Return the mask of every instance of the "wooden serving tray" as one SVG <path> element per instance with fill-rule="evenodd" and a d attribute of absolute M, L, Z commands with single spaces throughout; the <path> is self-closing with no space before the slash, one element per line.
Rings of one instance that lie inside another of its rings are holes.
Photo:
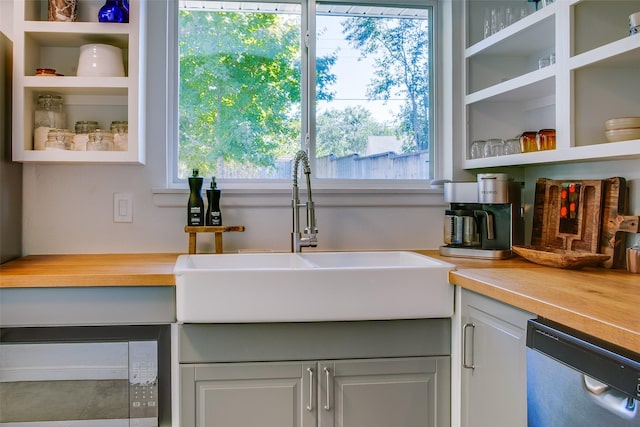
<path fill-rule="evenodd" d="M 610 255 L 584 252 L 572 251 L 554 248 L 542 248 L 531 246 L 513 246 L 512 250 L 517 254 L 529 261 L 538 264 L 552 267 L 568 269 L 579 269 L 588 266 L 596 266 L 612 257 Z"/>

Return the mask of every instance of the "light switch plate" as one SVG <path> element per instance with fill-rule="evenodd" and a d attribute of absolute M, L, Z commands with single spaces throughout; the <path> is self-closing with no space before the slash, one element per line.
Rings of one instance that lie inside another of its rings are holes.
<path fill-rule="evenodd" d="M 133 195 L 130 193 L 114 193 L 113 204 L 113 221 L 118 222 L 133 223 Z"/>

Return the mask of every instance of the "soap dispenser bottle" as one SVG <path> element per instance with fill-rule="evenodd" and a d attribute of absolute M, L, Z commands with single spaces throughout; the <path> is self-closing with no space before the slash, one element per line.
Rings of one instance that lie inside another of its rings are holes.
<path fill-rule="evenodd" d="M 188 178 L 190 193 L 188 204 L 188 213 L 187 222 L 188 226 L 204 226 L 204 214 L 205 213 L 204 204 L 202 197 L 202 192 L 203 178 L 199 176 L 199 169 L 193 169 L 192 176 Z"/>
<path fill-rule="evenodd" d="M 206 190 L 208 202 L 208 206 L 206 214 L 206 225 L 211 226 L 222 226 L 222 217 L 221 213 L 220 204 L 221 190 L 217 189 L 215 178 L 216 177 L 212 177 L 210 188 Z"/>

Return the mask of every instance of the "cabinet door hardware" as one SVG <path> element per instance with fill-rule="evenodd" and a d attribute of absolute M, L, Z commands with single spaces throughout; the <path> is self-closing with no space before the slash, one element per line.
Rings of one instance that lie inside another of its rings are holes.
<path fill-rule="evenodd" d="M 326 388 L 325 403 L 323 407 L 325 411 L 329 411 L 332 409 L 331 406 L 331 389 L 330 391 L 331 383 L 331 373 L 329 368 L 324 366 L 323 370 L 325 374 Z"/>
<path fill-rule="evenodd" d="M 314 374 L 313 369 L 309 367 L 307 370 L 309 382 L 309 390 L 308 403 L 306 407 L 307 411 L 312 412 L 314 408 L 313 405 L 313 398 L 314 378 Z"/>
<path fill-rule="evenodd" d="M 475 369 L 475 366 L 473 358 L 474 349 L 473 347 L 475 328 L 475 323 L 466 323 L 463 327 L 462 353 L 463 367 L 467 369 Z M 471 359 L 471 363 L 467 363 L 467 330 L 469 327 L 473 329 L 471 335 L 472 339 L 471 344 L 471 353 L 472 357 Z"/>

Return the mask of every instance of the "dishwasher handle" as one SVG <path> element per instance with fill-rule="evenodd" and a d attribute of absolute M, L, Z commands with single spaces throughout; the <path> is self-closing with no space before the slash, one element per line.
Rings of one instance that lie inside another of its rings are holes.
<path fill-rule="evenodd" d="M 583 374 L 583 382 L 586 390 L 597 405 L 614 414 L 624 419 L 630 420 L 634 419 L 638 410 L 637 400 L 627 395 L 612 388 L 608 385 L 588 376 Z"/>
<path fill-rule="evenodd" d="M 595 378 L 607 385 L 623 393 L 628 397 L 637 399 L 640 395 L 640 355 L 621 349 L 590 336 L 547 320 L 536 319 L 528 321 L 527 329 L 526 346 L 531 349 L 556 360 L 585 374 L 590 377 Z"/>

